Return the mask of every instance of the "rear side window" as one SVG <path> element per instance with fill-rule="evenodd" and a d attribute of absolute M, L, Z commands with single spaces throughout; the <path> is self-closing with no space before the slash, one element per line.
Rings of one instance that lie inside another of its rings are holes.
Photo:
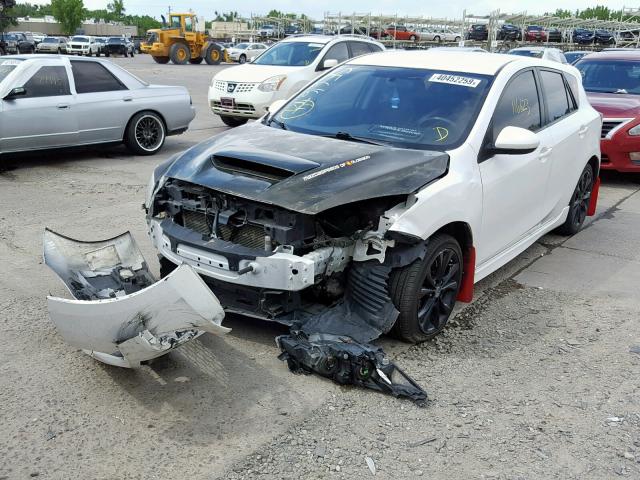
<path fill-rule="evenodd" d="M 492 142 L 494 142 L 502 129 L 508 126 L 513 126 L 535 131 L 541 128 L 541 112 L 536 82 L 533 71 L 526 71 L 515 77 L 506 87 L 494 113 L 493 120 L 493 131 Z"/>
<path fill-rule="evenodd" d="M 561 73 L 544 70 L 541 70 L 540 74 L 547 104 L 548 116 L 548 121 L 553 122 L 563 117 L 572 111 L 571 104 L 563 77 Z"/>
<path fill-rule="evenodd" d="M 100 63 L 91 61 L 71 61 L 77 94 L 126 90 L 126 87 L 103 66 Z"/>
<path fill-rule="evenodd" d="M 61 66 L 43 66 L 28 80 L 24 86 L 26 90 L 26 94 L 23 98 L 29 98 L 48 97 L 70 95 L 70 88 L 67 73 L 65 67 Z"/>
<path fill-rule="evenodd" d="M 371 53 L 371 50 L 369 49 L 369 45 L 363 42 L 350 42 L 352 57 L 356 57 L 367 54 Z"/>
<path fill-rule="evenodd" d="M 346 42 L 340 42 L 331 47 L 327 53 L 324 59 L 336 59 L 340 63 L 347 60 L 349 56 L 348 50 Z"/>

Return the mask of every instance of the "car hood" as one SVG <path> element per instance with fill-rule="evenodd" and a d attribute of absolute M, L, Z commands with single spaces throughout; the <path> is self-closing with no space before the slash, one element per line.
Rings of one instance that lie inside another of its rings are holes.
<path fill-rule="evenodd" d="M 601 93 L 587 92 L 588 99 L 592 106 L 606 118 L 628 118 L 640 115 L 640 95 L 633 95 Z"/>
<path fill-rule="evenodd" d="M 215 76 L 215 80 L 239 82 L 261 82 L 274 76 L 286 74 L 290 73 L 294 69 L 298 69 L 301 67 L 281 66 L 260 65 L 252 64 L 246 64 L 224 69 Z"/>
<path fill-rule="evenodd" d="M 443 152 L 404 149 L 359 143 L 290 132 L 256 123 L 225 132 L 189 149 L 169 165 L 163 176 L 203 186 L 214 190 L 308 214 L 315 214 L 334 207 L 358 201 L 387 196 L 410 194 L 447 173 L 450 156 Z"/>

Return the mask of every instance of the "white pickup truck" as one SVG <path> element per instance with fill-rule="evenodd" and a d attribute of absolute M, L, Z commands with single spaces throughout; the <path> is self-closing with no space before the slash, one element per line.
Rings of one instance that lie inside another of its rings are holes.
<path fill-rule="evenodd" d="M 83 36 L 74 36 L 69 42 L 67 48 L 67 53 L 73 55 L 82 55 L 91 56 L 95 54 L 96 56 L 100 56 L 100 44 L 96 41 L 94 37 L 81 35 Z"/>

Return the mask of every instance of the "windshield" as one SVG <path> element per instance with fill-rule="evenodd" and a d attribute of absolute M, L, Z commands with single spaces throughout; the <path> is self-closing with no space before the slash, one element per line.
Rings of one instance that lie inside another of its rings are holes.
<path fill-rule="evenodd" d="M 542 58 L 544 54 L 544 52 L 543 51 L 535 50 L 510 50 L 509 54 L 521 56 L 533 57 L 538 58 Z"/>
<path fill-rule="evenodd" d="M 586 91 L 594 92 L 640 94 L 640 66 L 639 62 L 618 60 L 594 60 L 582 59 L 574 65 L 582 75 L 584 87 Z"/>
<path fill-rule="evenodd" d="M 248 45 L 247 43 L 241 43 L 237 45 L 233 48 L 240 49 L 247 49 Z"/>
<path fill-rule="evenodd" d="M 347 64 L 331 71 L 312 84 L 295 97 L 269 121 L 271 126 L 308 134 L 343 138 L 351 136 L 356 140 L 387 144 L 402 148 L 431 149 L 442 150 L 460 145 L 466 138 L 481 107 L 492 80 L 491 76 L 434 70 L 356 65 Z"/>
<path fill-rule="evenodd" d="M 585 53 L 566 53 L 565 51 L 565 56 L 568 62 L 571 63 L 575 62 L 577 60 L 587 54 Z"/>
<path fill-rule="evenodd" d="M 58 43 L 58 39 L 53 37 L 48 37 L 44 39 L 43 39 L 42 43 Z"/>
<path fill-rule="evenodd" d="M 18 36 L 15 34 L 9 34 L 5 37 L 9 40 L 10 40 L 14 41 L 18 39 Z"/>
<path fill-rule="evenodd" d="M 325 45 L 321 43 L 305 42 L 283 42 L 277 44 L 268 50 L 254 61 L 253 64 L 264 65 L 291 66 L 305 66 L 311 64 Z"/>
<path fill-rule="evenodd" d="M 79 36 L 74 36 L 71 41 L 74 42 L 89 42 L 89 40 L 87 37 Z"/>
<path fill-rule="evenodd" d="M 125 40 L 122 38 L 110 38 L 108 41 L 108 43 L 113 44 L 118 44 L 125 43 Z"/>
<path fill-rule="evenodd" d="M 14 59 L 6 59 L 4 60 L 0 59 L 0 82 L 4 81 L 4 79 L 24 60 Z"/>

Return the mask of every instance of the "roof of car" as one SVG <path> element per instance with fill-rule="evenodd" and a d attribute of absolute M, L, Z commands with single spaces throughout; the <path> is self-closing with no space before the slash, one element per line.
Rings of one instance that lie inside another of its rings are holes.
<path fill-rule="evenodd" d="M 543 52 L 547 50 L 552 50 L 557 51 L 560 49 L 553 47 L 529 46 L 531 47 L 519 47 L 509 50 L 512 51 L 528 51 Z"/>
<path fill-rule="evenodd" d="M 612 50 L 610 51 L 595 52 L 588 55 L 588 60 L 602 60 L 600 59 L 615 60 L 640 61 L 640 50 Z"/>
<path fill-rule="evenodd" d="M 374 43 L 379 43 L 370 37 L 363 35 L 356 35 L 346 34 L 334 35 L 302 34 L 300 35 L 293 35 L 285 38 L 280 42 L 302 42 L 321 43 L 326 44 L 332 41 L 343 40 L 347 40 L 349 39 L 369 42 Z"/>
<path fill-rule="evenodd" d="M 516 61 L 526 61 L 524 57 L 519 57 L 500 54 L 483 53 L 442 49 L 432 49 L 424 51 L 389 51 L 371 54 L 355 58 L 350 64 L 421 68 L 491 75 L 495 74 L 506 64 Z"/>

